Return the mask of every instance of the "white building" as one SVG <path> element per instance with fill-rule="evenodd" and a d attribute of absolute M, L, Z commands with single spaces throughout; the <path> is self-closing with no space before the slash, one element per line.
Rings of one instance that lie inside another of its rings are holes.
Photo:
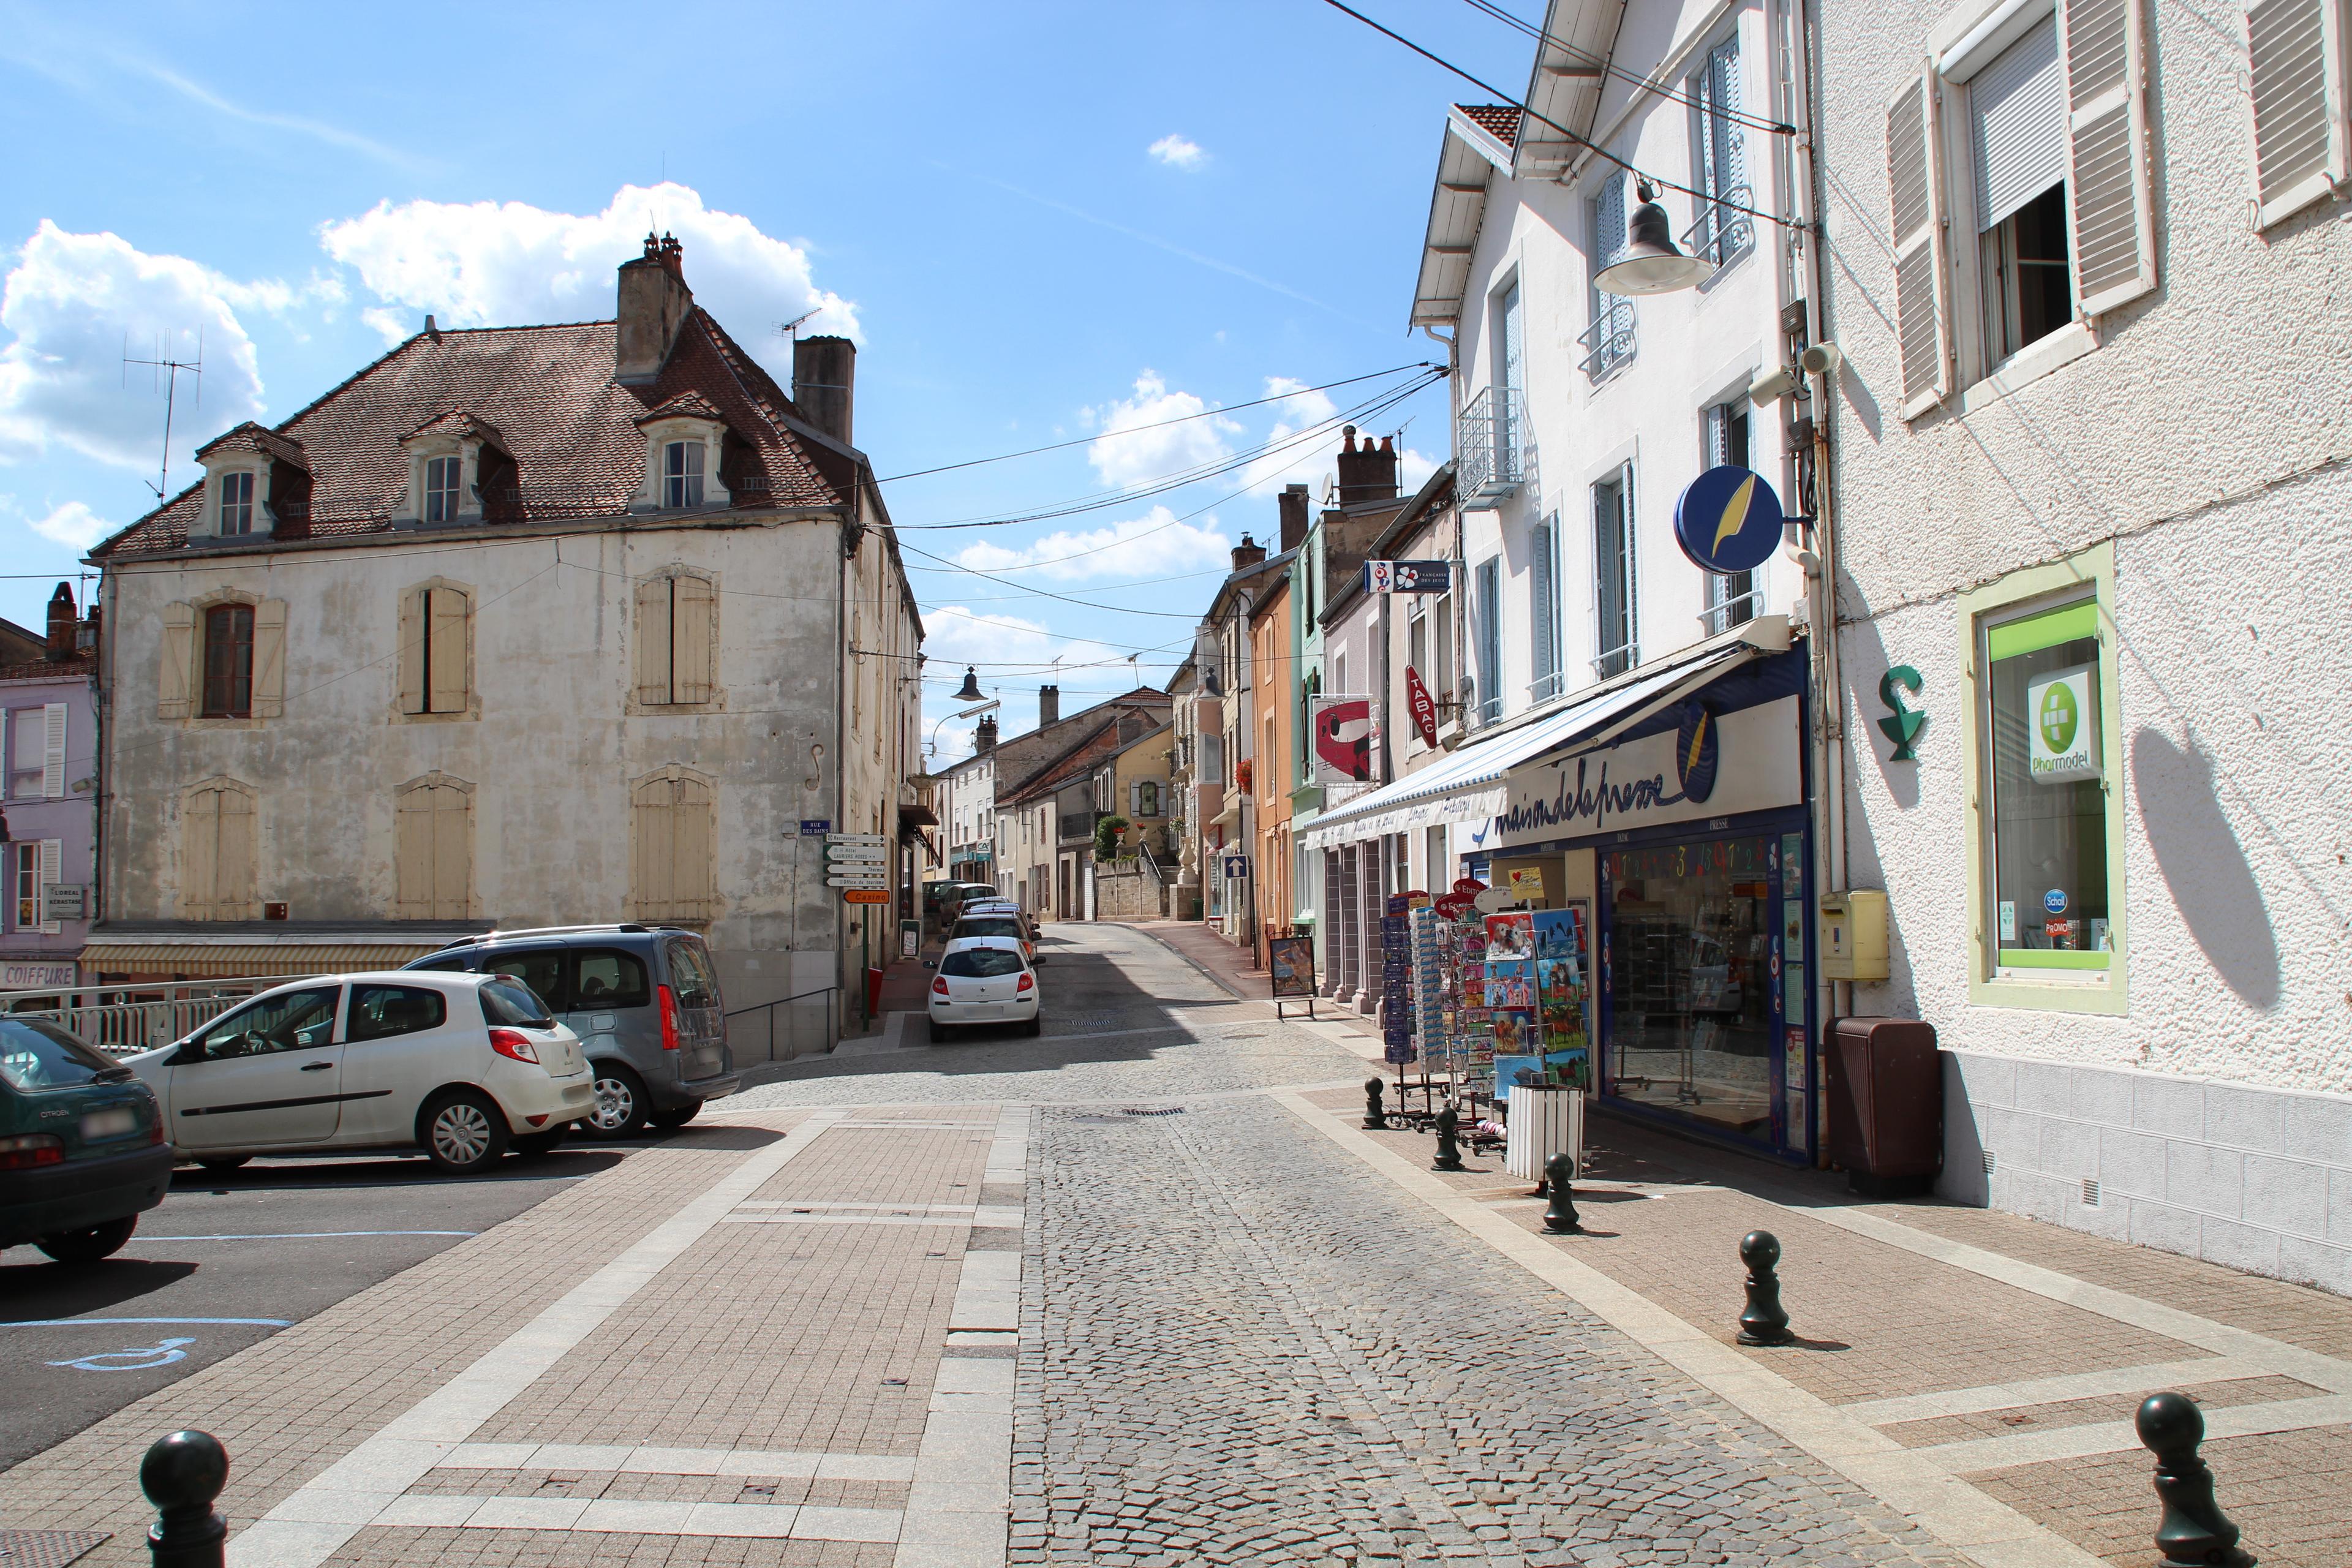
<path fill-rule="evenodd" d="M 2348 615 L 2338 585 L 2352 564 L 2352 246 L 2346 9 L 2340 0 L 2257 0 L 2200 12 L 2128 0 L 1816 0 L 1830 331 L 1846 356 L 1824 405 L 1834 451 L 1850 874 L 1890 897 L 1890 975 L 1853 989 L 1853 1010 L 1927 1019 L 1948 1052 L 1946 1193 L 2102 1234 L 2352 1291 L 2351 775 L 2326 714 L 2341 689 Z M 1881 725 L 1917 730 L 1907 760 Z"/>
<path fill-rule="evenodd" d="M 740 1061 L 827 1047 L 841 1015 L 863 1009 L 859 967 L 895 950 L 891 907 L 849 906 L 825 887 L 819 837 L 828 827 L 899 838 L 902 782 L 913 765 L 919 620 L 865 458 L 849 444 L 854 351 L 843 339 L 801 342 L 791 398 L 691 300 L 677 245 L 648 238 L 646 255 L 620 268 L 616 321 L 418 334 L 274 429 L 242 425 L 202 448 L 203 480 L 92 552 L 105 572 L 104 904 L 82 962 L 110 977 L 289 973 L 398 963 L 460 930 L 623 920 L 682 922 L 706 931 L 719 965 Z"/>

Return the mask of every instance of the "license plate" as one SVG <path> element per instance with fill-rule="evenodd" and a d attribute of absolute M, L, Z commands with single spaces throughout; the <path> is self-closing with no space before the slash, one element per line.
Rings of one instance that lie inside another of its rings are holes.
<path fill-rule="evenodd" d="M 137 1130 L 137 1117 L 128 1106 L 92 1112 L 84 1116 L 81 1121 L 81 1136 L 87 1142 L 126 1135 Z"/>

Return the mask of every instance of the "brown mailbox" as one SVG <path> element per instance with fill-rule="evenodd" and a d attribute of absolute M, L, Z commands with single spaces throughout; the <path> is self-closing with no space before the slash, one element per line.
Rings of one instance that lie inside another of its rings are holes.
<path fill-rule="evenodd" d="M 1881 1196 L 1916 1194 L 1930 1190 L 1942 1163 L 1942 1075 L 1934 1026 L 1917 1020 L 1856 1016 L 1835 1021 L 1827 1064 L 1827 1154 L 1846 1170 L 1853 1190 Z"/>

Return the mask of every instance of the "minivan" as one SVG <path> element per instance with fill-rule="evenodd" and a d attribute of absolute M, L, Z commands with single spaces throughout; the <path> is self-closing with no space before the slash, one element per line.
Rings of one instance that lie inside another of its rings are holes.
<path fill-rule="evenodd" d="M 614 1140 L 635 1135 L 649 1122 L 663 1129 L 683 1126 L 696 1116 L 705 1102 L 731 1094 L 740 1086 L 729 1048 L 720 989 L 706 942 L 698 931 L 677 927 L 621 923 L 499 931 L 462 939 L 405 968 L 509 973 L 523 981 L 576 1034 L 593 1070 L 593 1109 L 576 1127 L 587 1137 Z"/>

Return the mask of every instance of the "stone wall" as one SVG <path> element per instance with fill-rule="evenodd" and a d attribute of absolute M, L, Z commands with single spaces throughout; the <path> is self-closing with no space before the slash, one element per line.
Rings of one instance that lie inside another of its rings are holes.
<path fill-rule="evenodd" d="M 1167 912 L 1161 883 L 1145 874 L 1139 867 L 1131 863 L 1124 868 L 1102 864 L 1092 868 L 1095 880 L 1094 919 L 1108 921 L 1134 921 L 1165 919 Z"/>

